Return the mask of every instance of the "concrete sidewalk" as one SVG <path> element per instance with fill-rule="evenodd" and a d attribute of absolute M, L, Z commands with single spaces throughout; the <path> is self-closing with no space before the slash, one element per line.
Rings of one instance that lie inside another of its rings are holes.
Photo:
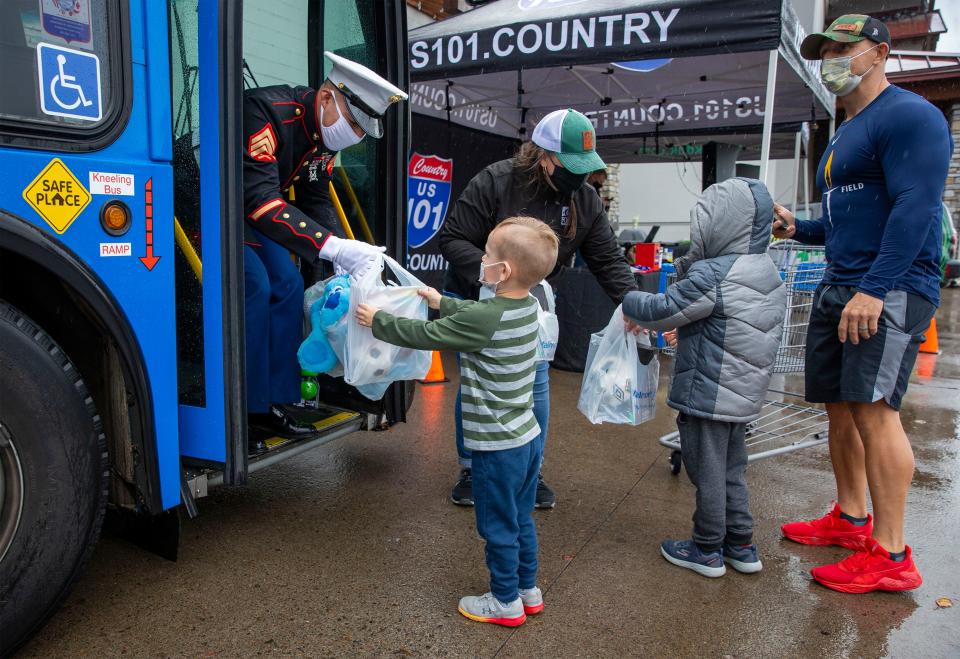
<path fill-rule="evenodd" d="M 638 428 L 590 425 L 575 408 L 581 375 L 553 371 L 551 423 L 544 474 L 559 496 L 556 510 L 536 513 L 546 611 L 515 630 L 473 623 L 456 614 L 458 597 L 487 591 L 482 545 L 476 534 L 472 511 L 451 505 L 447 496 L 457 474 L 452 427 L 454 383 L 419 388 L 411 422 L 384 433 L 358 434 L 256 474 L 247 489 L 221 489 L 200 501 L 201 517 L 184 522 L 180 561 L 168 563 L 116 538 L 104 537 L 88 570 L 63 608 L 22 653 L 26 656 L 234 656 L 262 654 L 325 656 L 772 656 L 935 657 L 960 656 L 960 571 L 954 554 L 960 523 L 960 291 L 948 290 L 938 317 L 942 355 L 921 355 L 902 416 L 915 448 L 918 467 L 908 507 L 907 535 L 926 583 L 919 590 L 903 594 L 843 595 L 811 582 L 809 568 L 845 557 L 845 549 L 801 546 L 779 539 L 780 522 L 822 515 L 833 496 L 833 482 L 825 446 L 751 464 L 748 474 L 764 572 L 750 576 L 730 571 L 723 579 L 709 580 L 667 564 L 657 552 L 661 538 L 689 536 L 694 492 L 685 475 L 673 476 L 657 438 L 675 428 L 671 411 L 661 404 L 656 420 Z M 953 599 L 954 607 L 938 610 L 935 601 L 943 596 Z"/>

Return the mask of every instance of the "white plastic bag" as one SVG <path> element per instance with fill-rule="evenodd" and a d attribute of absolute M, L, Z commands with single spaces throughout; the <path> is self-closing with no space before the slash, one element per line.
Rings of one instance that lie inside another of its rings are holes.
<path fill-rule="evenodd" d="M 389 384 L 395 381 L 425 378 L 431 364 L 432 352 L 404 348 L 376 339 L 369 328 L 360 326 L 356 320 L 356 308 L 363 302 L 399 317 L 426 320 L 428 311 L 427 301 L 416 293 L 426 285 L 385 254 L 381 263 L 375 265 L 359 280 L 352 285 L 343 360 L 345 381 L 359 389 L 363 395 L 373 400 L 381 399 Z M 389 269 L 393 286 L 384 284 L 380 277 L 385 265 Z"/>
<path fill-rule="evenodd" d="M 537 355 L 538 360 L 550 362 L 554 359 L 559 339 L 559 321 L 556 313 L 555 298 L 552 287 L 544 279 L 540 284 L 543 288 L 547 303 L 546 309 L 541 306 L 538 311 L 538 319 L 539 329 Z"/>
<path fill-rule="evenodd" d="M 559 338 L 559 323 L 555 306 L 555 297 L 551 285 L 544 279 L 537 285 L 542 287 L 547 306 L 544 308 L 537 297 L 531 294 L 538 303 L 538 339 L 536 355 L 538 361 L 552 361 L 555 356 Z M 479 300 L 491 298 L 496 295 L 486 287 L 481 287 L 479 294 Z"/>
<path fill-rule="evenodd" d="M 641 364 L 636 337 L 625 329 L 622 307 L 618 307 L 603 332 L 592 334 L 581 389 L 578 408 L 594 425 L 606 422 L 619 424 L 638 425 L 654 418 L 656 409 L 656 396 L 659 373 L 659 362 L 655 355 L 646 365 Z"/>

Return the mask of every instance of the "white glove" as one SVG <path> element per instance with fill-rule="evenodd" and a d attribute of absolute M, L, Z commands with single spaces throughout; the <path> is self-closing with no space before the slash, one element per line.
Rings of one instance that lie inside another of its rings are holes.
<path fill-rule="evenodd" d="M 319 253 L 320 258 L 328 260 L 352 275 L 358 279 L 362 278 L 375 263 L 379 255 L 385 252 L 385 247 L 371 245 L 361 241 L 344 239 L 331 235 L 327 239 Z"/>

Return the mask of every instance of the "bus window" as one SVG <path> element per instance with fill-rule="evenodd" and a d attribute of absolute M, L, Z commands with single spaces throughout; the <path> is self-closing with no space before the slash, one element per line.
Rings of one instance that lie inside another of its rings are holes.
<path fill-rule="evenodd" d="M 203 315 L 201 271 L 185 251 L 192 249 L 198 255 L 201 249 L 199 142 L 199 109 L 198 0 L 171 0 L 169 6 L 171 45 L 171 82 L 174 152 L 174 203 L 175 215 L 182 231 L 175 254 L 176 305 L 179 401 L 183 404 L 201 406 L 205 405 L 205 385 Z"/>
<path fill-rule="evenodd" d="M 104 125 L 112 125 L 123 104 L 119 3 L 115 0 L 85 0 L 75 3 L 61 3 L 32 0 L 3 0 L 0 4 L 0 61 L 3 67 L 3 92 L 0 96 L 0 132 L 19 138 L 50 138 L 61 136 L 75 144 L 107 130 Z M 38 75 L 38 61 L 44 62 L 44 78 Z M 97 148 L 89 143 L 84 148 Z"/>
<path fill-rule="evenodd" d="M 374 242 L 383 243 L 386 237 L 385 227 L 378 226 L 380 217 L 383 192 L 376 184 L 386 175 L 382 170 L 384 162 L 384 141 L 367 137 L 357 145 L 342 152 L 337 160 L 340 170 L 333 178 L 337 193 L 347 214 L 355 236 L 364 240 L 363 222 L 368 223 Z M 383 74 L 381 45 L 376 37 L 376 4 L 360 0 L 325 0 L 323 15 L 323 49 L 360 63 Z M 330 69 L 330 63 L 324 60 L 324 78 Z"/>
<path fill-rule="evenodd" d="M 309 20 L 309 0 L 276 0 L 268 2 L 246 0 L 243 7 L 243 55 L 248 86 L 267 86 L 274 85 L 309 86 L 308 28 Z"/>

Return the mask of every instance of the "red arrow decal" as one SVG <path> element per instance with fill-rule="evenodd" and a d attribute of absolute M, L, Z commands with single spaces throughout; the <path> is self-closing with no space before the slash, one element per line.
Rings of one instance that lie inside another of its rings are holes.
<path fill-rule="evenodd" d="M 152 192 L 152 177 L 146 181 L 145 188 L 145 225 L 146 231 L 145 235 L 146 247 L 146 255 L 139 259 L 144 265 L 148 271 L 152 270 L 161 257 L 153 255 L 153 215 Z"/>

